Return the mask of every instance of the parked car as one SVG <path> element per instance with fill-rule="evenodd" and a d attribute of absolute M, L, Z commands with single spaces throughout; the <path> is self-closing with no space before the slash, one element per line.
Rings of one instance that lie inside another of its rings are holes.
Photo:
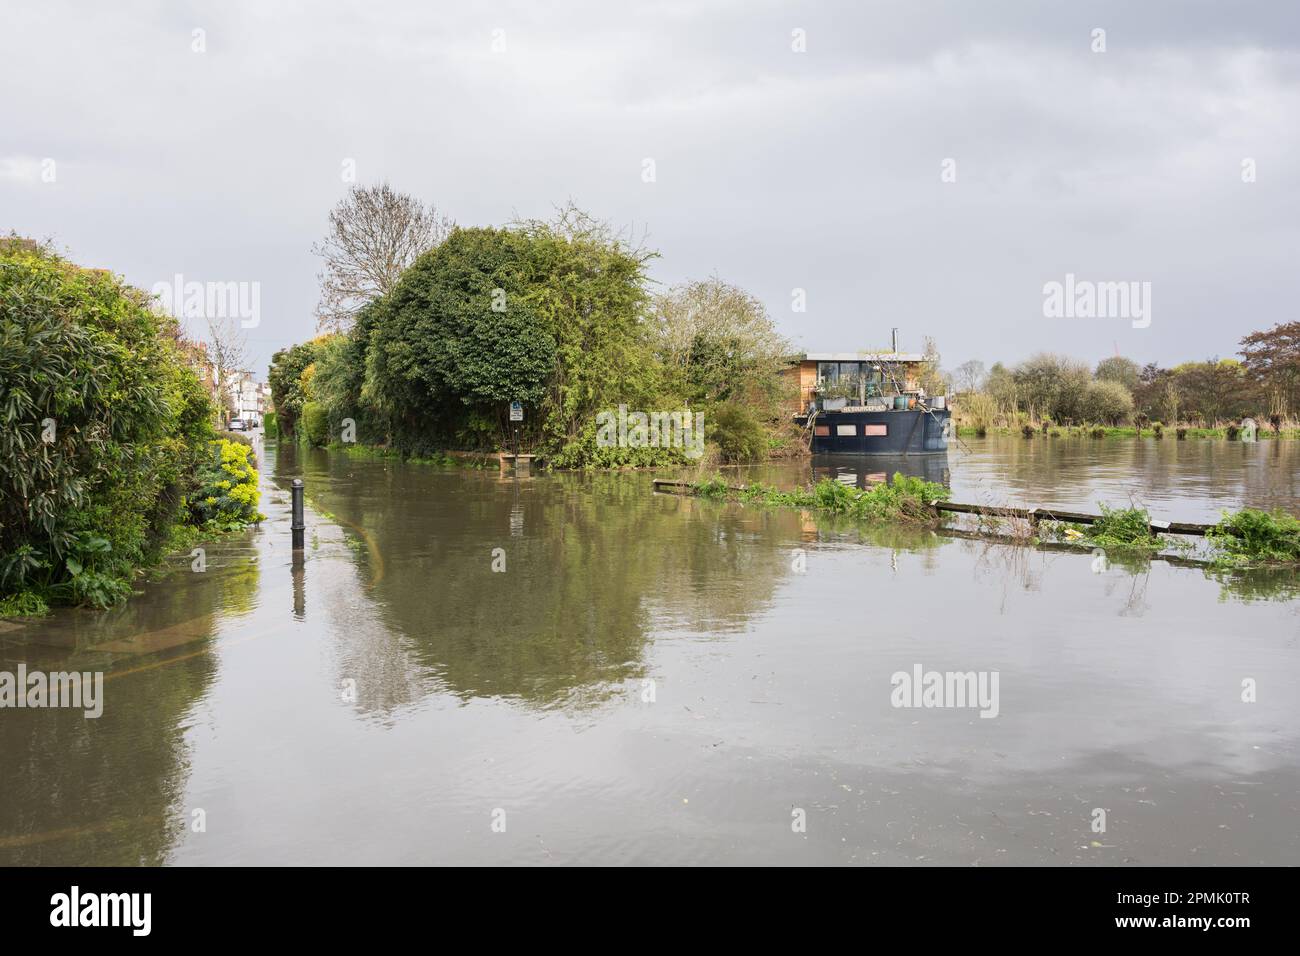
<path fill-rule="evenodd" d="M 231 420 L 228 425 L 228 431 L 246 431 L 248 427 L 244 420 L 236 418 Z"/>

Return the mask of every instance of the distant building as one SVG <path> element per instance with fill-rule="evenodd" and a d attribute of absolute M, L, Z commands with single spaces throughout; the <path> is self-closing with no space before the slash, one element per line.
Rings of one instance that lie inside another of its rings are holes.
<path fill-rule="evenodd" d="M 209 396 L 217 413 L 218 424 L 223 426 L 236 417 L 260 425 L 267 410 L 271 407 L 270 385 L 256 381 L 251 371 L 229 372 L 223 388 L 218 387 L 216 379 L 217 372 L 203 343 L 179 339 L 178 345 L 188 364 L 195 372 Z"/>
<path fill-rule="evenodd" d="M 235 374 L 228 384 L 233 412 L 233 416 L 250 423 L 261 425 L 269 400 L 269 385 L 255 381 L 252 371 L 242 371 Z"/>

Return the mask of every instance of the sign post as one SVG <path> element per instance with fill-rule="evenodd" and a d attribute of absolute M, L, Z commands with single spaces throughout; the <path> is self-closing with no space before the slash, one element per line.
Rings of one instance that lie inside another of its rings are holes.
<path fill-rule="evenodd" d="M 512 401 L 510 405 L 510 421 L 513 423 L 522 421 L 524 416 L 522 403 L 518 401 Z M 518 465 L 519 445 L 519 425 L 514 425 L 516 467 Z"/>

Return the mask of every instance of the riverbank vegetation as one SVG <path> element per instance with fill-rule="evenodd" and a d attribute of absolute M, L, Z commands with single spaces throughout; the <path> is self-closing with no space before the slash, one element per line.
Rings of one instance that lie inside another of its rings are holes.
<path fill-rule="evenodd" d="M 951 492 L 945 486 L 896 472 L 890 481 L 881 482 L 868 489 L 858 489 L 830 479 L 822 479 L 812 486 L 785 491 L 761 484 L 731 488 L 720 475 L 707 476 L 689 485 L 693 493 L 706 498 L 731 500 L 774 506 L 793 507 L 841 515 L 866 521 L 937 524 L 938 514 L 931 506 L 937 501 L 947 500 Z"/>
<path fill-rule="evenodd" d="M 1042 535 L 1082 547 L 1153 554 L 1171 546 L 1171 540 L 1152 530 L 1150 513 L 1144 508 L 1134 506 L 1127 508 L 1113 508 L 1101 502 L 1099 519 L 1090 524 L 1079 524 L 1067 522 L 1043 522 L 1038 529 Z"/>
<path fill-rule="evenodd" d="M 1244 509 L 1232 514 L 1225 512 L 1221 521 L 1206 537 L 1219 549 L 1215 564 L 1225 568 L 1242 568 L 1284 564 L 1300 564 L 1300 519 L 1279 510 L 1271 511 Z"/>
<path fill-rule="evenodd" d="M 934 504 L 951 499 L 948 487 L 899 473 L 864 490 L 825 478 L 812 485 L 785 491 L 760 483 L 733 487 L 717 472 L 678 486 L 694 495 L 708 499 L 802 509 L 872 523 L 939 527 L 954 514 L 937 509 Z M 1143 562 L 1160 552 L 1172 552 L 1189 559 L 1196 547 L 1190 538 L 1160 533 L 1153 527 L 1150 513 L 1143 507 L 1113 508 L 1101 502 L 1099 518 L 1089 524 L 1047 521 L 1008 530 L 996 511 L 980 516 L 980 530 L 997 539 L 1028 546 L 1048 542 L 1089 550 L 1103 550 L 1122 562 Z M 1221 521 L 1207 532 L 1208 551 L 1200 551 L 1198 562 L 1216 571 L 1266 570 L 1287 573 L 1286 588 L 1270 585 L 1268 593 L 1288 593 L 1296 588 L 1296 572 L 1300 567 L 1300 520 L 1284 512 L 1243 509 L 1234 513 L 1224 512 Z"/>
<path fill-rule="evenodd" d="M 156 310 L 148 296 L 105 271 L 81 268 L 35 242 L 0 239 L 0 527 L 0 613 L 38 613 L 53 603 L 108 606 L 128 596 L 136 570 L 155 563 L 181 539 L 224 513 L 220 508 L 207 516 L 198 494 L 215 446 L 225 455 L 226 442 L 213 445 L 215 411 L 205 388 L 185 360 L 185 344 L 175 321 Z M 250 494 L 232 474 L 230 492 L 254 510 L 240 512 L 244 521 L 255 515 L 256 485 Z"/>
<path fill-rule="evenodd" d="M 551 467 L 618 467 L 691 462 L 706 443 L 689 434 L 656 443 L 598 441 L 599 412 L 684 412 L 688 424 L 703 412 L 708 457 L 720 461 L 743 461 L 798 452 L 803 445 L 782 409 L 782 371 L 792 348 L 778 333 L 759 300 L 715 277 L 656 292 L 645 271 L 656 254 L 570 205 L 549 222 L 529 220 L 498 227 L 436 229 L 436 243 L 413 260 L 389 288 L 356 306 L 349 327 L 275 353 L 269 377 L 281 435 L 321 447 L 339 441 L 386 447 L 409 457 L 430 457 L 450 449 L 489 452 L 520 447 Z M 510 403 L 523 403 L 523 422 L 510 420 Z M 358 188 L 345 204 L 363 202 L 370 191 Z"/>
<path fill-rule="evenodd" d="M 1300 438 L 1300 322 L 1290 322 L 1242 338 L 1239 357 L 1184 363 L 1167 369 L 1152 363 L 1142 366 L 1121 356 L 1104 359 L 1093 368 L 1083 362 L 1055 354 L 1040 354 L 1011 367 L 997 363 L 987 370 L 978 360 L 963 364 L 950 377 L 955 390 L 954 413 L 961 434 L 1013 433 L 1047 437 L 1078 436 L 1103 437 L 1240 438 L 1243 419 L 1255 421 L 1257 438 Z"/>

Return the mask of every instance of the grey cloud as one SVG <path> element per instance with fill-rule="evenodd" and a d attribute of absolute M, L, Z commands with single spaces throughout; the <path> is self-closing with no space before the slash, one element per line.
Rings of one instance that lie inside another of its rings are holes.
<path fill-rule="evenodd" d="M 1300 9 L 1277 3 L 898 3 L 242 4 L 103 7 L 50 3 L 7 11 L 0 56 L 20 90 L 0 100 L 0 228 L 58 239 L 79 262 L 113 268 L 144 288 L 171 277 L 262 282 L 262 324 L 249 338 L 260 365 L 279 347 L 312 335 L 316 263 L 308 251 L 342 190 L 340 162 L 354 157 L 362 180 L 386 179 L 470 225 L 543 214 L 568 196 L 606 219 L 646 226 L 661 253 L 654 276 L 665 283 L 715 272 L 758 293 L 788 333 L 809 348 L 846 349 L 882 343 L 896 324 L 910 347 L 933 334 L 948 361 L 1014 359 L 1047 347 L 1094 359 L 1113 352 L 1170 362 L 1232 352 L 1245 332 L 1290 318 L 1296 295 Z M 1096 279 L 1153 281 L 1154 323 L 1143 331 L 1120 322 L 1043 319 L 1040 287 L 1070 271 Z M 1106 28 L 1108 52 L 1094 55 L 1087 44 L 1093 27 Z M 32 174 L 46 156 L 59 163 L 53 185 Z M 790 312 L 791 288 L 807 288 L 809 312 Z M 808 53 L 790 52 L 792 28 L 808 30 Z M 1242 158 L 1258 161 L 1258 183 L 1240 182 Z M 206 30 L 208 53 L 190 53 L 191 29 Z M 940 183 L 940 161 L 955 158 L 959 181 Z M 656 159 L 658 182 L 640 181 L 642 158 Z M 491 53 L 492 30 L 505 29 L 508 52 Z"/>

